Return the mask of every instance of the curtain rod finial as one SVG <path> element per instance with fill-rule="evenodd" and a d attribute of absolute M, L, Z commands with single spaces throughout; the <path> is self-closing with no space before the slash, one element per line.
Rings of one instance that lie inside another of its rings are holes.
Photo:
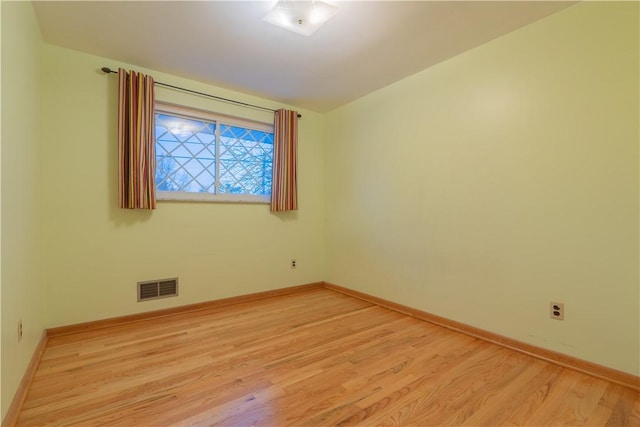
<path fill-rule="evenodd" d="M 105 73 L 110 73 L 113 71 L 108 67 L 102 67 L 101 70 L 102 71 Z"/>

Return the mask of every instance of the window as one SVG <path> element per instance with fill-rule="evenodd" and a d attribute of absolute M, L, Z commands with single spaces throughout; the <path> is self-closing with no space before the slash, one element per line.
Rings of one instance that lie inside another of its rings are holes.
<path fill-rule="evenodd" d="M 268 203 L 271 191 L 271 185 L 273 150 L 273 125 L 233 118 L 166 104 L 156 103 L 155 121 L 156 143 L 156 181 L 157 199 L 164 200 L 261 202 Z"/>

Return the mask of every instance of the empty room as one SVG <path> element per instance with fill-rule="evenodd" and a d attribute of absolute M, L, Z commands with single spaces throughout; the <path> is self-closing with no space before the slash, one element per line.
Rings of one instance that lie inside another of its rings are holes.
<path fill-rule="evenodd" d="M 328 426 L 332 425 L 463 426 L 640 426 L 640 66 L 640 2 L 610 1 L 22 1 L 0 1 L 1 39 L 0 262 L 1 395 L 2 426 Z"/>

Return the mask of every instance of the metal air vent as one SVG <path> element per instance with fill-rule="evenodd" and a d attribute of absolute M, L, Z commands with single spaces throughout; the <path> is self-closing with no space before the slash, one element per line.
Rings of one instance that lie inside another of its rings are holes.
<path fill-rule="evenodd" d="M 164 279 L 148 281 L 138 282 L 137 287 L 138 302 L 155 299 L 170 297 L 178 295 L 178 278 L 172 278 L 168 279 Z"/>

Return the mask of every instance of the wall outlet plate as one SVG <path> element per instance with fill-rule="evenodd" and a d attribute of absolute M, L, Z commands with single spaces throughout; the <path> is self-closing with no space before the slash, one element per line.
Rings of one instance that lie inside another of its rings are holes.
<path fill-rule="evenodd" d="M 556 302 L 551 302 L 550 305 L 550 317 L 553 319 L 560 320 L 564 320 L 565 311 L 564 308 L 564 303 Z"/>

